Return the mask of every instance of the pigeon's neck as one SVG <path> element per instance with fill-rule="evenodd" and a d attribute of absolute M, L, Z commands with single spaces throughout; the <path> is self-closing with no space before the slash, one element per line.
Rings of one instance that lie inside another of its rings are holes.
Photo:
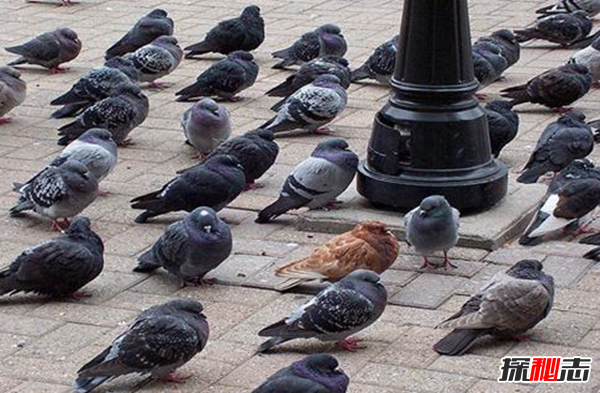
<path fill-rule="evenodd" d="M 314 381 L 322 385 L 327 388 L 333 393 L 341 393 L 345 392 L 346 388 L 345 379 L 345 375 L 341 374 L 333 375 L 326 375 L 315 371 L 306 366 L 303 362 L 297 362 L 292 365 L 292 369 L 294 373 L 298 376 Z"/>
<path fill-rule="evenodd" d="M 353 153 L 349 151 L 322 150 L 321 150 L 319 150 L 314 152 L 312 156 L 318 158 L 322 158 L 345 169 L 350 170 L 356 170 L 358 163 L 358 157 Z"/>
<path fill-rule="evenodd" d="M 104 246 L 102 241 L 100 237 L 91 231 L 87 232 L 81 232 L 71 233 L 69 234 L 69 238 L 79 242 L 82 242 L 88 245 L 88 250 L 94 254 L 98 256 L 102 255 L 104 251 Z"/>

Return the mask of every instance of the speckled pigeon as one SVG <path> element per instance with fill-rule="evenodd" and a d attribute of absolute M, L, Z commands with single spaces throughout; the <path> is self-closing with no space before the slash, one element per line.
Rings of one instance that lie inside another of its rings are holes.
<path fill-rule="evenodd" d="M 293 363 L 289 366 L 282 369 L 270 377 L 262 384 L 251 393 L 255 393 L 324 393 L 346 393 L 350 381 L 348 376 L 339 367 L 339 363 L 335 357 L 325 354 L 315 354 L 306 357 Z"/>
<path fill-rule="evenodd" d="M 596 86 L 600 80 L 600 35 L 595 38 L 589 46 L 584 48 L 577 52 L 570 58 L 569 63 L 572 64 L 579 64 L 587 67 L 591 74 L 592 80 Z"/>
<path fill-rule="evenodd" d="M 298 129 L 303 129 L 309 132 L 324 133 L 328 132 L 326 125 L 332 121 L 347 107 L 347 92 L 340 84 L 340 79 L 333 75 L 321 75 L 313 82 L 301 88 L 272 109 L 277 111 L 276 115 L 260 127 L 271 130 L 275 133 L 290 131 Z"/>
<path fill-rule="evenodd" d="M 336 198 L 345 191 L 352 181 L 356 172 L 358 164 L 358 156 L 350 150 L 347 142 L 342 139 L 330 139 L 318 144 L 311 156 L 296 166 L 285 182 L 278 199 L 273 203 L 260 211 L 256 220 L 257 223 L 266 223 L 290 210 L 297 209 L 305 206 L 310 209 L 329 208 L 337 203 Z"/>
<path fill-rule="evenodd" d="M 349 87 L 350 83 L 351 74 L 349 69 L 347 60 L 343 58 L 335 56 L 328 56 L 312 60 L 301 66 L 299 70 L 290 75 L 285 81 L 268 91 L 266 95 L 286 98 L 274 105 L 271 109 L 280 107 L 285 99 L 301 88 L 313 82 L 321 75 L 329 74 L 337 76 L 340 81 L 340 85 L 346 89 Z"/>
<path fill-rule="evenodd" d="M 225 55 L 238 50 L 251 51 L 258 48 L 263 42 L 265 37 L 264 22 L 260 14 L 260 7 L 252 5 L 245 8 L 240 17 L 235 18 L 223 21 L 209 31 L 204 40 L 196 44 L 190 45 L 184 49 L 190 52 L 186 54 L 186 58 L 190 58 L 199 55 L 212 52 L 220 53 Z"/>
<path fill-rule="evenodd" d="M 160 190 L 132 199 L 132 208 L 146 210 L 134 220 L 139 223 L 144 223 L 149 218 L 168 213 L 182 210 L 190 212 L 198 207 L 204 206 L 219 211 L 230 203 L 243 191 L 245 183 L 243 168 L 235 157 L 224 155 L 218 155 L 206 160 L 200 165 L 183 173 L 167 183 Z"/>
<path fill-rule="evenodd" d="M 585 11 L 577 11 L 573 13 L 550 15 L 537 20 L 533 27 L 514 31 L 517 41 L 521 43 L 534 39 L 540 39 L 559 44 L 563 46 L 567 46 L 579 40 L 588 36 L 593 26 L 592 22 L 587 15 Z"/>
<path fill-rule="evenodd" d="M 563 107 L 574 102 L 582 97 L 590 90 L 592 83 L 592 77 L 587 67 L 577 64 L 568 64 L 547 71 L 529 81 L 525 84 L 505 89 L 501 91 L 503 97 L 512 99 L 512 103 L 515 105 L 528 102 L 541 104 L 548 107 L 563 112 L 569 109 Z"/>
<path fill-rule="evenodd" d="M 51 105 L 64 105 L 63 107 L 52 114 L 53 118 L 73 117 L 95 103 L 112 95 L 118 88 L 131 83 L 137 83 L 139 79 L 139 74 L 132 61 L 119 57 L 108 59 L 103 66 L 92 69 L 74 84 L 69 91 L 50 102 Z"/>
<path fill-rule="evenodd" d="M 179 65 L 183 56 L 183 50 L 179 47 L 177 39 L 172 36 L 161 36 L 150 43 L 125 56 L 125 57 L 133 62 L 139 73 L 139 78 L 140 82 L 149 82 L 151 88 L 162 88 L 167 85 L 155 81 L 168 75 L 174 71 Z"/>
<path fill-rule="evenodd" d="M 283 59 L 273 66 L 274 69 L 282 69 L 295 64 L 302 64 L 316 58 L 331 55 L 343 57 L 347 50 L 347 43 L 339 27 L 333 24 L 326 24 L 313 31 L 305 34 L 288 48 L 271 53 L 274 58 Z"/>
<path fill-rule="evenodd" d="M 488 335 L 503 337 L 518 337 L 536 325 L 548 315 L 553 305 L 554 293 L 554 282 L 552 276 L 543 273 L 543 264 L 535 260 L 523 260 L 518 262 L 504 273 L 498 273 L 480 290 L 474 295 L 462 306 L 461 310 L 437 326 L 437 328 L 453 328 L 454 330 L 434 345 L 434 350 L 442 355 L 457 356 L 465 354 L 476 342 L 479 338 Z"/>
<path fill-rule="evenodd" d="M 0 272 L 0 295 L 12 294 L 23 292 L 55 297 L 71 296 L 76 299 L 91 296 L 84 292 L 77 292 L 83 287 L 97 277 L 102 271 L 104 264 L 103 256 L 104 248 L 101 238 L 90 229 L 90 220 L 85 217 L 75 217 L 66 231 L 64 236 L 57 237 L 43 242 L 24 251 L 5 269 Z"/>
<path fill-rule="evenodd" d="M 377 47 L 375 50 L 365 62 L 362 66 L 352 72 L 352 82 L 355 82 L 366 79 L 376 79 L 380 84 L 389 85 L 390 80 L 393 75 L 398 50 L 399 40 L 399 36 L 397 35 L 393 37 L 393 38 Z"/>
<path fill-rule="evenodd" d="M 124 333 L 119 336 L 102 352 L 80 369 L 77 377 L 72 386 L 79 393 L 86 393 L 115 378 L 129 374 L 139 374 L 146 375 L 169 382 L 183 382 L 191 376 L 175 374 L 175 370 L 189 361 L 206 346 L 209 336 L 209 326 L 201 304 L 191 299 L 177 299 L 148 309 L 140 314 Z"/>
<path fill-rule="evenodd" d="M 387 303 L 387 291 L 381 282 L 378 274 L 372 271 L 359 269 L 353 272 L 338 282 L 331 285 L 319 293 L 310 301 L 297 309 L 286 318 L 263 329 L 259 333 L 260 337 L 272 337 L 259 346 L 258 352 L 265 352 L 282 343 L 299 338 L 314 338 L 324 341 L 336 341 L 341 348 L 352 351 L 359 348 L 358 341 L 350 336 L 363 330 L 376 321 L 382 315 Z"/>
<path fill-rule="evenodd" d="M 228 55 L 228 57 L 219 61 L 211 66 L 201 74 L 197 78 L 196 82 L 176 93 L 177 101 L 188 101 L 194 98 L 216 96 L 229 101 L 237 101 L 242 99 L 236 95 L 254 84 L 258 75 L 259 67 L 254 61 L 253 55 L 244 51 L 235 51 Z"/>
<path fill-rule="evenodd" d="M 502 56 L 507 60 L 507 69 L 518 62 L 520 58 L 521 48 L 513 32 L 507 29 L 501 29 L 490 34 L 492 35 L 481 37 L 473 44 L 473 48 L 486 45 L 491 44 L 499 48 Z"/>
<path fill-rule="evenodd" d="M 551 181 L 548 187 L 547 195 L 556 194 L 565 186 L 570 182 L 574 180 L 591 178 L 600 180 L 600 169 L 595 167 L 594 163 L 585 157 L 584 159 L 576 159 L 559 172 L 553 174 Z"/>
<path fill-rule="evenodd" d="M 163 234 L 154 244 L 151 249 L 147 251 L 138 258 L 139 263 L 134 272 L 149 273 L 161 267 L 182 280 L 184 284 L 199 284 L 203 282 L 206 274 L 217 267 L 228 258 L 232 250 L 232 236 L 228 225 L 218 217 L 213 209 L 206 207 L 198 207 L 182 220 L 176 222 L 168 226 Z"/>
<path fill-rule="evenodd" d="M 585 11 L 588 17 L 593 17 L 600 13 L 600 0 L 558 0 L 555 4 L 543 7 L 537 10 L 536 13 L 544 16 L 556 14 L 579 12 L 580 10 Z"/>
<path fill-rule="evenodd" d="M 150 43 L 159 37 L 166 35 L 173 35 L 174 23 L 172 19 L 168 17 L 167 12 L 161 9 L 155 9 L 143 17 L 117 42 L 108 49 L 105 55 L 106 59 L 121 56 L 133 52 L 142 47 Z"/>
<path fill-rule="evenodd" d="M 72 30 L 68 28 L 61 28 L 38 36 L 22 45 L 5 48 L 6 51 L 22 56 L 8 64 L 10 66 L 24 64 L 32 64 L 41 66 L 50 69 L 53 74 L 64 72 L 67 70 L 60 67 L 61 64 L 66 63 L 76 58 L 79 54 L 82 48 L 82 44 L 76 33 Z"/>
<path fill-rule="evenodd" d="M 110 131 L 116 143 L 121 146 L 126 146 L 132 143 L 128 137 L 129 133 L 144 121 L 148 115 L 149 109 L 149 103 L 148 98 L 140 89 L 137 85 L 131 84 L 127 84 L 116 89 L 110 97 L 104 99 L 89 107 L 72 122 L 65 125 L 59 128 L 59 136 L 58 145 L 66 145 L 71 141 L 77 139 L 82 133 L 91 128 L 104 128 Z"/>
<path fill-rule="evenodd" d="M 0 124 L 6 124 L 11 122 L 11 118 L 4 116 L 10 112 L 10 111 L 24 102 L 26 97 L 26 82 L 21 79 L 21 72 L 11 67 L 5 66 L 0 68 Z"/>
<path fill-rule="evenodd" d="M 523 245 L 534 245 L 540 243 L 546 235 L 565 229 L 573 228 L 577 228 L 586 223 L 589 214 L 591 214 L 600 202 L 600 180 L 591 178 L 586 179 L 578 179 L 569 182 L 559 190 L 557 194 L 550 195 L 539 209 L 534 219 L 523 236 L 519 239 L 519 243 Z"/>
<path fill-rule="evenodd" d="M 543 175 L 548 172 L 558 172 L 576 159 L 584 158 L 590 154 L 594 147 L 594 137 L 590 127 L 585 122 L 585 115 L 578 111 L 573 110 L 568 112 L 556 121 L 548 125 L 540 137 L 533 152 L 525 166 L 523 171 L 516 181 L 523 183 L 534 183 Z"/>
<path fill-rule="evenodd" d="M 519 124 L 519 116 L 512 109 L 513 106 L 510 102 L 499 100 L 487 103 L 485 107 L 486 116 L 488 123 L 488 127 L 490 139 L 492 155 L 497 158 L 503 148 L 515 138 L 518 132 Z"/>
<path fill-rule="evenodd" d="M 186 142 L 195 148 L 201 158 L 208 156 L 215 148 L 228 139 L 231 134 L 231 123 L 229 113 L 225 107 L 216 103 L 215 101 L 209 98 L 203 98 L 186 111 L 184 112 L 181 123 L 186 138 Z"/>
<path fill-rule="evenodd" d="M 80 213 L 95 200 L 98 194 L 98 183 L 95 177 L 84 164 L 73 160 L 68 160 L 58 167 L 50 166 L 46 168 L 26 184 L 13 184 L 13 190 L 21 194 L 15 206 L 10 209 L 10 215 L 15 216 L 26 210 L 32 210 L 41 215 L 53 219 L 53 227 L 63 228 L 68 222 L 68 218 L 76 216 Z M 58 223 L 59 218 L 64 220 L 63 224 Z"/>
<path fill-rule="evenodd" d="M 405 217 L 406 237 L 407 242 L 423 257 L 424 261 L 422 268 L 428 267 L 435 268 L 439 267 L 428 260 L 427 255 L 430 255 L 438 251 L 442 251 L 444 255 L 444 267 L 449 267 L 457 268 L 450 261 L 446 253 L 457 244 L 459 237 L 459 232 L 460 214 L 458 210 L 452 207 L 444 197 L 439 195 L 433 195 L 423 199 L 419 206 L 407 213 Z"/>

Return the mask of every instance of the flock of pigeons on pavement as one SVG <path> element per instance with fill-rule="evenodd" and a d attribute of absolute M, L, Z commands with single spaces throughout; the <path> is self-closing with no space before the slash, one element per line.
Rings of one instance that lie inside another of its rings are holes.
<path fill-rule="evenodd" d="M 218 23 L 202 41 L 182 49 L 173 35 L 174 23 L 164 10 L 156 9 L 141 18 L 119 41 L 106 51 L 106 62 L 83 76 L 69 90 L 49 104 L 59 106 L 52 117 L 73 119 L 58 130 L 58 145 L 66 145 L 62 153 L 30 180 L 13 185 L 20 198 L 9 212 L 14 218 L 29 210 L 52 221 L 52 226 L 64 234 L 26 250 L 0 274 L 0 295 L 25 292 L 52 297 L 89 296 L 79 290 L 102 273 L 104 245 L 100 237 L 90 228 L 90 220 L 79 215 L 103 193 L 98 185 L 117 165 L 117 150 L 131 144 L 130 132 L 145 121 L 151 106 L 141 87 L 168 88 L 158 80 L 176 70 L 183 58 L 192 59 L 211 52 L 226 55 L 199 75 L 195 82 L 175 93 L 177 101 L 197 101 L 185 112 L 181 121 L 186 143 L 192 146 L 203 161 L 182 171 L 160 189 L 132 199 L 131 208 L 143 210 L 135 220 L 138 224 L 168 212 L 187 211 L 188 216 L 167 226 L 151 248 L 139 257 L 135 272 L 150 273 L 160 268 L 179 278 L 183 285 L 198 285 L 212 281 L 205 275 L 227 260 L 233 250 L 231 228 L 216 214 L 243 192 L 260 186 L 259 180 L 276 161 L 279 151 L 276 139 L 295 132 L 327 133 L 327 125 L 346 108 L 349 84 L 368 79 L 387 85 L 392 77 L 398 46 L 398 35 L 379 46 L 362 66 L 351 71 L 344 57 L 348 45 L 338 26 L 329 23 L 301 36 L 287 48 L 274 52 L 275 68 L 299 67 L 266 95 L 282 98 L 272 109 L 275 115 L 261 127 L 231 138 L 231 122 L 224 102 L 240 100 L 240 93 L 254 84 L 260 69 L 251 53 L 265 40 L 265 25 L 258 6 L 247 6 L 238 17 Z M 560 118 L 546 127 L 518 180 L 523 183 L 548 182 L 548 190 L 531 225 L 519 241 L 534 246 L 561 231 L 581 231 L 600 201 L 600 172 L 587 157 L 594 148 L 600 121 L 587 122 L 582 112 L 566 107 L 585 95 L 600 78 L 600 33 L 593 36 L 591 18 L 600 13 L 600 0 L 564 0 L 538 11 L 541 15 L 531 27 L 518 31 L 500 30 L 473 43 L 474 72 L 482 87 L 497 81 L 520 57 L 520 43 L 535 39 L 581 49 L 562 66 L 551 69 L 523 84 L 501 91 L 506 99 L 486 103 L 492 154 L 497 158 L 518 133 L 519 116 L 512 108 L 525 102 L 541 104 L 562 114 Z M 309 302 L 257 334 L 268 338 L 257 350 L 263 354 L 291 340 L 312 338 L 333 342 L 352 352 L 360 347 L 352 336 L 377 321 L 387 305 L 387 293 L 379 276 L 397 260 L 399 242 L 383 222 L 362 222 L 351 231 L 334 237 L 306 258 L 277 267 L 273 274 L 286 279 L 276 288 L 282 292 L 307 282 L 333 281 Z M 79 370 L 73 385 L 78 392 L 88 392 L 116 377 L 134 372 L 177 383 L 187 378 L 174 372 L 206 347 L 209 334 L 208 322 L 200 302 L 179 298 L 144 311 L 111 345 Z M 455 314 L 437 326 L 454 330 L 432 347 L 442 355 L 463 355 L 483 336 L 519 337 L 547 316 L 553 304 L 554 284 L 539 261 L 523 259 L 505 272 L 497 275 Z M 293 209 L 331 209 L 353 180 L 360 159 L 342 138 L 320 141 L 310 156 L 295 167 L 283 184 L 279 198 L 259 212 L 256 222 L 262 225 Z M 76 58 L 83 46 L 74 30 L 61 28 L 5 50 L 19 57 L 0 70 L 0 117 L 26 100 L 26 85 L 13 65 L 32 64 L 48 68 L 52 73 L 65 72 L 61 65 Z M 424 258 L 423 269 L 456 268 L 446 255 L 458 242 L 459 213 L 441 196 L 430 196 L 405 216 L 407 242 Z M 277 372 L 253 392 L 346 392 L 350 381 L 332 355 L 313 354 Z M 443 265 L 426 257 L 443 251 Z M 599 233 L 583 240 L 600 245 Z M 600 260 L 600 248 L 585 255 Z"/>

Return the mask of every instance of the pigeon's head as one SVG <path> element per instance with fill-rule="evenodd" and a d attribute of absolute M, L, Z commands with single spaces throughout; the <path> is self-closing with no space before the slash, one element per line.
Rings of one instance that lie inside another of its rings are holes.
<path fill-rule="evenodd" d="M 209 207 L 199 207 L 192 211 L 185 219 L 185 225 L 196 232 L 202 232 L 208 234 L 215 233 L 218 229 L 218 224 L 220 220 L 215 211 Z"/>
<path fill-rule="evenodd" d="M 248 61 L 252 61 L 254 60 L 254 56 L 250 53 L 246 51 L 240 50 L 232 52 L 228 56 L 229 60 Z"/>
<path fill-rule="evenodd" d="M 325 24 L 317 29 L 317 33 L 328 34 L 337 35 L 342 36 L 341 31 L 341 30 L 337 25 L 333 24 Z"/>
<path fill-rule="evenodd" d="M 105 67 L 117 69 L 123 73 L 132 81 L 137 82 L 139 79 L 139 72 L 135 66 L 132 60 L 124 57 L 114 57 L 107 60 L 104 64 Z"/>
<path fill-rule="evenodd" d="M 9 76 L 16 79 L 20 79 L 21 75 L 21 72 L 14 68 L 9 66 L 3 66 L 1 67 L 0 68 L 0 74 L 4 75 Z"/>
<path fill-rule="evenodd" d="M 153 41 L 153 44 L 160 46 L 177 46 L 178 44 L 178 40 L 174 36 L 168 35 L 164 35 L 157 38 Z"/>
<path fill-rule="evenodd" d="M 538 278 L 543 270 L 543 265 L 540 261 L 536 260 L 521 260 L 507 270 L 507 274 L 514 277 L 525 279 L 534 279 Z"/>
<path fill-rule="evenodd" d="M 511 101 L 501 100 L 497 100 L 489 102 L 485 105 L 485 109 L 488 110 L 500 113 L 504 113 L 512 111 L 513 106 L 514 106 L 512 102 Z"/>
<path fill-rule="evenodd" d="M 273 141 L 275 138 L 273 131 L 271 130 L 259 128 L 255 130 L 247 132 L 246 135 L 249 136 L 255 136 L 261 139 L 268 141 Z"/>
<path fill-rule="evenodd" d="M 568 126 L 579 126 L 585 122 L 586 116 L 581 111 L 573 109 L 561 116 L 558 121 L 563 124 L 567 125 Z"/>
<path fill-rule="evenodd" d="M 344 140 L 340 138 L 336 138 L 334 139 L 330 139 L 323 142 L 319 143 L 311 155 L 312 157 L 321 158 L 351 171 L 356 171 L 359 159 L 357 155 L 349 149 L 348 143 Z"/>
<path fill-rule="evenodd" d="M 340 78 L 332 74 L 324 74 L 326 75 L 321 75 L 317 77 L 313 83 L 313 85 L 317 86 L 328 87 L 332 87 L 338 85 L 341 83 Z"/>
<path fill-rule="evenodd" d="M 514 34 L 511 30 L 507 29 L 502 29 L 492 33 L 491 37 L 497 38 L 508 41 L 514 44 L 517 44 L 518 42 L 515 35 Z"/>
<path fill-rule="evenodd" d="M 200 110 L 212 113 L 216 115 L 218 115 L 221 107 L 217 102 L 210 98 L 203 98 L 194 105 L 198 110 Z"/>
<path fill-rule="evenodd" d="M 78 140 L 89 143 L 93 144 L 97 144 L 102 146 L 106 148 L 113 147 L 115 152 L 116 152 L 117 145 L 112 136 L 111 132 L 105 129 L 101 128 L 92 128 L 87 131 L 80 136 Z M 112 153 L 113 149 L 110 149 Z"/>
<path fill-rule="evenodd" d="M 159 19 L 161 18 L 165 18 L 169 15 L 168 14 L 165 10 L 157 8 L 157 9 L 152 10 L 147 16 L 151 18 L 155 18 Z"/>
<path fill-rule="evenodd" d="M 339 138 L 335 138 L 333 139 L 329 139 L 319 143 L 314 151 L 332 151 L 330 150 L 339 151 L 349 151 L 349 146 L 347 142 L 343 139 Z"/>
<path fill-rule="evenodd" d="M 217 171 L 223 168 L 229 168 L 233 169 L 234 168 L 238 170 L 243 171 L 244 169 L 239 160 L 235 157 L 231 155 L 222 154 L 218 154 L 209 158 L 202 164 Z"/>
<path fill-rule="evenodd" d="M 63 58 L 64 56 L 66 61 L 71 60 L 78 55 L 81 49 L 82 45 L 81 41 L 78 37 L 76 32 L 69 28 L 58 28 L 54 34 L 64 47 L 65 48 Z"/>
<path fill-rule="evenodd" d="M 381 280 L 379 275 L 375 272 L 370 270 L 363 269 L 359 269 L 354 271 L 346 276 L 343 280 L 356 280 L 365 282 L 373 284 L 380 284 Z"/>
<path fill-rule="evenodd" d="M 89 170 L 87 166 L 78 161 L 70 159 L 61 164 L 59 168 L 66 183 L 74 190 L 80 192 L 90 192 L 97 189 L 98 185 L 96 178 Z"/>
<path fill-rule="evenodd" d="M 442 217 L 451 213 L 451 207 L 445 197 L 438 195 L 434 195 L 423 199 L 419 207 L 418 215 L 422 217 Z"/>
<path fill-rule="evenodd" d="M 91 225 L 89 218 L 82 216 L 78 216 L 74 218 L 73 218 L 67 230 L 68 235 L 69 234 L 76 233 L 86 233 L 90 231 Z"/>
<path fill-rule="evenodd" d="M 344 58 L 339 56 L 329 55 L 317 60 L 320 60 L 327 63 L 340 65 L 344 67 L 348 67 L 349 65 L 349 61 Z"/>
<path fill-rule="evenodd" d="M 583 10 L 578 10 L 576 11 L 571 13 L 571 15 L 579 19 L 583 19 L 587 20 L 591 19 L 588 16 L 587 12 Z"/>
<path fill-rule="evenodd" d="M 164 310 L 168 314 L 178 314 L 183 313 L 188 314 L 195 318 L 207 319 L 203 313 L 204 309 L 202 304 L 200 302 L 190 299 L 176 299 L 168 302 L 163 305 L 158 307 Z"/>
<path fill-rule="evenodd" d="M 575 73 L 588 76 L 591 75 L 589 69 L 584 65 L 575 63 L 571 63 L 561 67 L 566 67 L 566 72 L 571 71 Z"/>
<path fill-rule="evenodd" d="M 336 393 L 346 392 L 349 383 L 349 379 L 342 369 L 339 367 L 339 363 L 335 357 L 325 354 L 310 355 L 300 360 L 293 363 L 291 367 L 295 375 L 318 382 L 322 385 L 328 388 L 329 391 Z"/>
<path fill-rule="evenodd" d="M 56 30 L 56 34 L 59 36 L 72 41 L 81 43 L 80 42 L 77 33 L 73 30 L 69 28 L 61 28 Z"/>
<path fill-rule="evenodd" d="M 261 11 L 259 7 L 255 5 L 250 5 L 245 8 L 242 13 L 242 17 L 255 17 L 260 16 L 260 11 Z"/>
<path fill-rule="evenodd" d="M 361 223 L 357 225 L 353 231 L 360 232 L 368 232 L 375 236 L 394 236 L 385 223 L 378 221 L 367 221 Z"/>

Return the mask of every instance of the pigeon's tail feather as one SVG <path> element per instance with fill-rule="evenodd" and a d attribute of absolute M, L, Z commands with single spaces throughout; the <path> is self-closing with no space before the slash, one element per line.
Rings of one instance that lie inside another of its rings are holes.
<path fill-rule="evenodd" d="M 286 291 L 299 285 L 307 281 L 308 280 L 297 278 L 290 278 L 285 281 L 279 284 L 275 285 L 274 289 L 277 291 L 282 292 Z"/>
<path fill-rule="evenodd" d="M 292 84 L 291 78 L 287 78 L 285 81 L 274 87 L 268 91 L 266 93 L 267 96 L 276 97 L 287 97 L 294 92 Z"/>
<path fill-rule="evenodd" d="M 476 341 L 480 337 L 488 333 L 484 330 L 472 329 L 456 329 L 448 334 L 434 345 L 433 349 L 440 354 L 450 356 L 456 356 L 463 355 Z"/>
<path fill-rule="evenodd" d="M 50 105 L 56 106 L 59 105 L 63 105 L 75 103 L 79 103 L 86 102 L 86 100 L 77 95 L 73 90 L 69 90 L 69 91 L 62 95 L 51 101 Z"/>
<path fill-rule="evenodd" d="M 271 106 L 270 110 L 277 112 L 285 102 L 287 98 L 283 98 L 272 106 Z"/>
<path fill-rule="evenodd" d="M 595 233 L 597 234 L 590 235 L 585 237 L 578 242 L 584 244 L 596 245 L 600 245 L 600 233 Z"/>
<path fill-rule="evenodd" d="M 183 89 L 176 93 L 177 98 L 176 100 L 180 102 L 187 101 L 195 97 L 210 96 L 214 93 L 209 87 L 205 86 L 203 81 L 198 81 L 193 84 Z"/>
<path fill-rule="evenodd" d="M 544 222 L 548 217 L 547 213 L 544 213 L 540 211 L 536 214 L 535 218 L 528 227 L 526 231 L 519 239 L 519 244 L 526 246 L 534 246 L 540 244 L 543 240 L 543 236 L 530 237 L 530 234 Z"/>
<path fill-rule="evenodd" d="M 541 16 L 542 17 L 550 15 L 557 13 L 561 12 L 560 11 L 556 9 L 556 5 L 554 4 L 552 5 L 546 6 L 538 9 L 534 12 L 536 12 L 536 14 L 540 14 Z"/>
<path fill-rule="evenodd" d="M 112 377 L 88 377 L 80 376 L 73 382 L 72 387 L 77 393 L 87 393 L 92 391 L 102 384 L 108 381 Z"/>
<path fill-rule="evenodd" d="M 299 208 L 303 206 L 303 203 L 290 197 L 280 196 L 275 202 L 260 211 L 257 218 L 255 222 L 260 224 L 267 223 L 273 219 L 285 213 L 290 210 Z"/>
<path fill-rule="evenodd" d="M 584 254 L 584 258 L 593 260 L 600 261 L 600 247 L 597 247 L 593 249 Z"/>
<path fill-rule="evenodd" d="M 527 85 L 520 85 L 514 87 L 505 89 L 500 92 L 502 97 L 511 99 L 511 103 L 513 106 L 530 101 L 529 95 L 527 91 Z"/>
<path fill-rule="evenodd" d="M 34 208 L 34 204 L 30 201 L 22 197 L 18 200 L 18 201 L 16 205 L 11 208 L 9 212 L 11 216 L 13 216 L 17 215 L 22 212 L 27 210 L 31 210 Z"/>
<path fill-rule="evenodd" d="M 211 52 L 215 51 L 214 50 L 214 48 L 208 42 L 204 41 L 191 45 L 183 49 L 186 51 L 191 51 L 185 55 L 185 58 L 190 58 L 196 55 L 199 55 Z"/>
<path fill-rule="evenodd" d="M 0 296 L 19 291 L 18 282 L 11 273 L 9 269 L 4 270 L 0 272 Z"/>
<path fill-rule="evenodd" d="M 28 62 L 25 58 L 21 57 L 17 59 L 9 63 L 8 62 L 8 66 L 12 66 L 24 64 L 28 63 Z"/>
<path fill-rule="evenodd" d="M 152 272 L 161 267 L 162 266 L 155 261 L 153 249 L 150 249 L 139 257 L 138 260 L 139 264 L 133 269 L 134 272 L 143 273 L 148 273 Z"/>
<path fill-rule="evenodd" d="M 62 107 L 51 114 L 51 117 L 57 119 L 72 117 L 74 117 L 83 110 L 85 110 L 88 106 L 88 104 L 67 104 Z"/>
<path fill-rule="evenodd" d="M 61 136 L 58 141 L 58 145 L 66 146 L 71 142 L 75 140 L 84 133 L 87 129 L 83 126 L 76 120 L 59 128 L 59 136 Z"/>
<path fill-rule="evenodd" d="M 539 236 L 540 237 L 529 237 L 529 235 L 525 234 L 519 238 L 519 244 L 525 246 L 533 246 L 541 244 L 543 241 L 543 237 Z"/>
<path fill-rule="evenodd" d="M 537 31 L 533 29 L 525 29 L 521 30 L 515 30 L 514 33 L 517 42 L 522 43 L 537 38 Z"/>
<path fill-rule="evenodd" d="M 259 353 L 263 353 L 268 351 L 272 348 L 280 344 L 290 340 L 289 338 L 276 337 L 272 337 L 260 345 L 257 351 Z"/>
<path fill-rule="evenodd" d="M 370 73 L 368 68 L 365 64 L 359 68 L 351 72 L 351 80 L 352 82 L 356 82 L 361 80 L 370 78 L 371 77 L 371 73 Z"/>
<path fill-rule="evenodd" d="M 542 164 L 538 165 L 535 165 L 530 168 L 526 169 L 517 179 L 518 182 L 526 184 L 530 184 L 534 183 L 543 175 L 548 172 L 553 171 L 547 166 L 549 165 Z"/>
<path fill-rule="evenodd" d="M 567 47 L 570 49 L 582 49 L 588 47 L 599 35 L 600 37 L 600 32 L 588 36 L 578 40 L 572 43 Z"/>
<path fill-rule="evenodd" d="M 274 133 L 289 131 L 299 128 L 301 128 L 298 123 L 288 120 L 278 121 L 277 116 L 266 122 L 261 126 L 259 128 L 270 130 Z"/>

